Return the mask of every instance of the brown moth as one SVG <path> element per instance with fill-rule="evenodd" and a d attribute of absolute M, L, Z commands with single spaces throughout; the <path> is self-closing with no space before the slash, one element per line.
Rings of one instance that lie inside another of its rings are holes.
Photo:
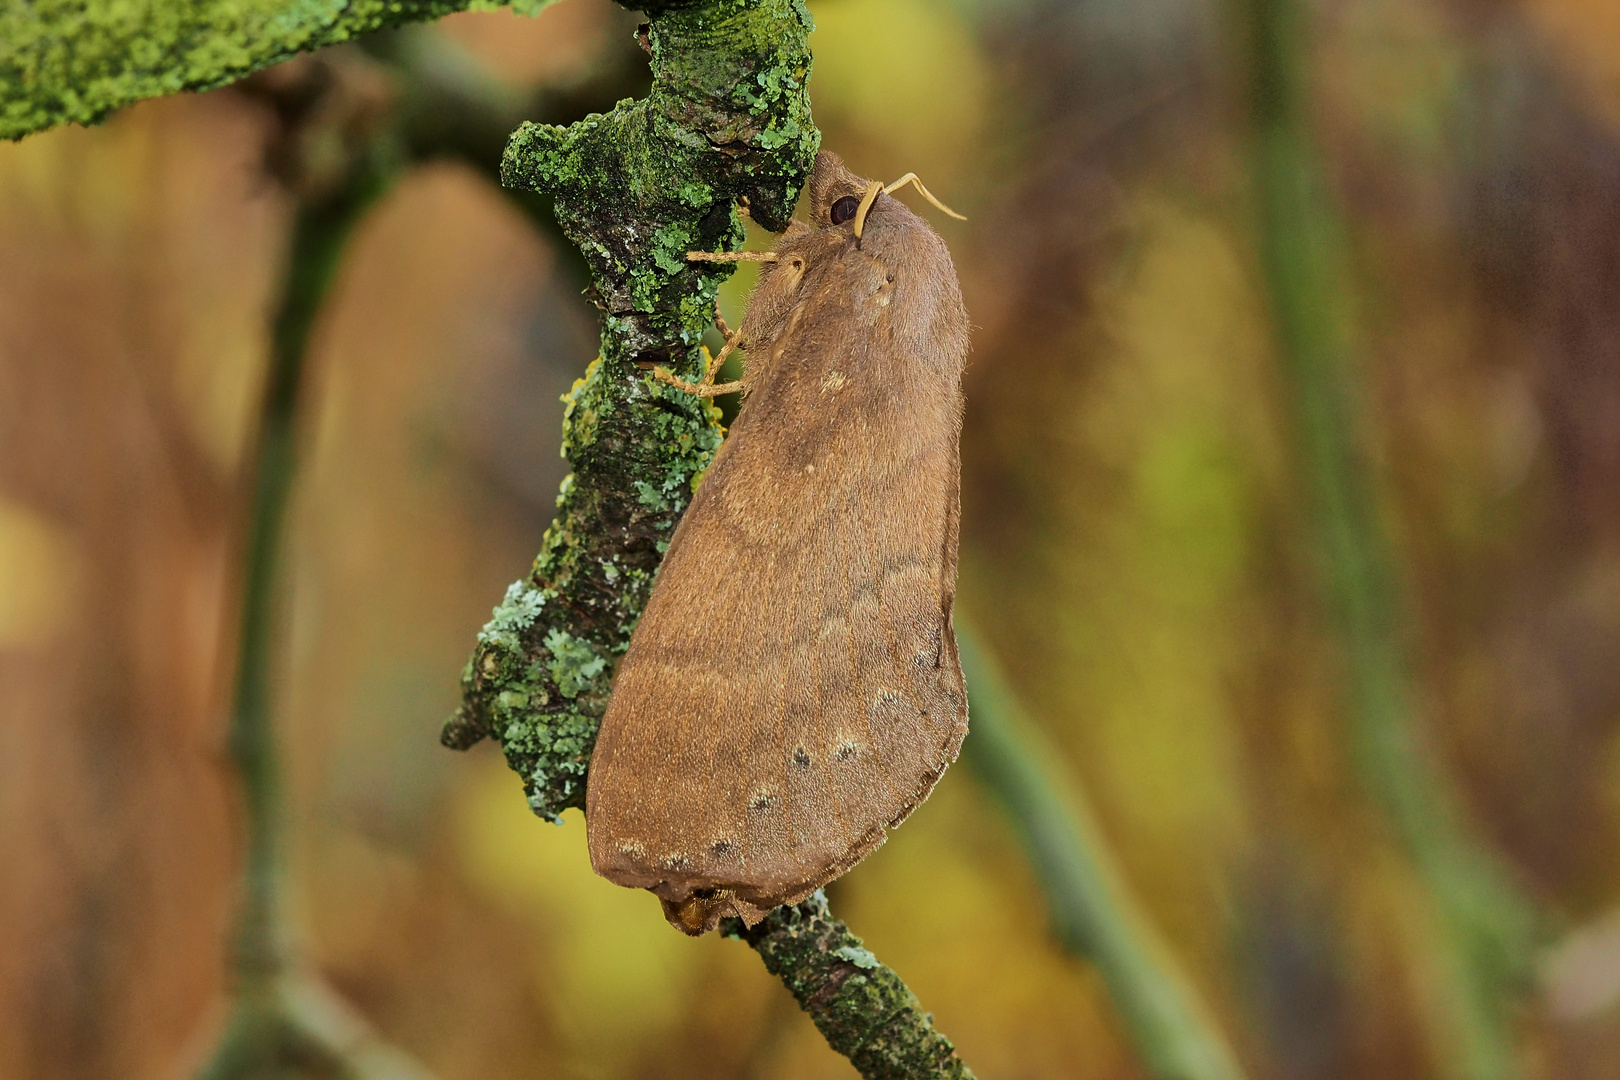
<path fill-rule="evenodd" d="M 852 174 L 835 154 L 822 152 L 809 179 L 814 225 L 793 222 L 766 263 L 737 336 L 748 360 L 744 379 L 721 387 L 675 383 L 707 395 L 740 387 L 747 393 L 739 415 L 671 540 L 653 591 L 618 671 L 590 765 L 587 792 L 587 838 L 593 869 L 617 884 L 653 890 L 673 926 L 700 935 L 730 913 L 753 925 L 776 905 L 796 902 L 857 864 L 924 799 L 957 753 L 967 730 L 966 699 L 952 623 L 958 543 L 961 382 L 970 331 L 950 253 L 924 220 L 882 188 Z"/>

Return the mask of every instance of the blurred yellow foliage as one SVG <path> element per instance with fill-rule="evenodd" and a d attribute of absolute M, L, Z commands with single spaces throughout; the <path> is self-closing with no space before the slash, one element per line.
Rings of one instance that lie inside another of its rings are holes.
<path fill-rule="evenodd" d="M 40 644 L 65 625 L 80 599 L 78 589 L 82 576 L 82 555 L 72 535 L 23 503 L 0 497 L 0 648 Z"/>
<path fill-rule="evenodd" d="M 810 5 L 817 27 L 810 40 L 815 55 L 811 91 L 817 124 L 841 138 L 823 145 L 844 155 L 855 170 L 882 170 L 884 181 L 915 170 L 946 203 L 955 205 L 949 186 L 970 163 L 984 119 L 988 81 L 986 63 L 972 33 L 950 6 L 921 0 L 821 0 Z"/>
<path fill-rule="evenodd" d="M 1520 0 L 1544 34 L 1567 55 L 1576 74 L 1585 82 L 1593 100 L 1603 106 L 1611 123 L 1620 124 L 1620 5 L 1610 0 Z"/>
<path fill-rule="evenodd" d="M 529 812 L 516 780 L 503 764 L 490 759 L 476 784 L 462 793 L 456 815 L 469 881 L 502 907 L 534 925 L 537 943 L 535 977 L 550 987 L 548 998 L 558 1004 L 557 1025 L 591 1073 L 616 1075 L 650 1032 L 671 1026 L 681 1015 L 683 998 L 694 991 L 693 976 L 703 950 L 728 947 L 714 936 L 694 941 L 668 927 L 650 893 L 621 888 L 592 873 L 581 814 L 569 810 L 561 827 L 543 825 Z"/>

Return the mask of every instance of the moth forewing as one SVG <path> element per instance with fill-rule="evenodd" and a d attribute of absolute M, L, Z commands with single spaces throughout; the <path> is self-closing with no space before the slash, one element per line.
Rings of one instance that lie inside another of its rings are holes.
<path fill-rule="evenodd" d="M 790 228 L 767 263 L 742 325 L 749 393 L 729 436 L 673 536 L 654 590 L 619 669 L 590 765 L 586 823 L 593 867 L 610 880 L 657 893 L 672 925 L 699 934 L 730 913 L 752 924 L 773 906 L 797 901 L 857 863 L 920 803 L 955 756 L 966 731 L 966 701 L 951 623 L 956 568 L 962 371 L 968 326 L 949 252 L 924 221 L 886 193 L 871 199 L 857 240 L 844 201 L 870 187 L 824 152 L 810 178 L 814 225 Z"/>

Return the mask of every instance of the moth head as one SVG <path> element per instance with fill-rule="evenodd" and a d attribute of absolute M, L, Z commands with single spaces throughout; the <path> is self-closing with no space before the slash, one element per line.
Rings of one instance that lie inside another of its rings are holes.
<path fill-rule="evenodd" d="M 809 177 L 813 223 L 818 230 L 841 227 L 850 223 L 852 232 L 859 245 L 867 217 L 880 196 L 891 194 L 907 184 L 914 185 L 919 194 L 941 211 L 958 220 L 967 220 L 936 198 L 923 184 L 915 173 L 909 173 L 888 185 L 858 176 L 845 167 L 839 156 L 829 151 L 821 151 Z"/>
<path fill-rule="evenodd" d="M 809 180 L 812 216 L 815 227 L 821 229 L 840 226 L 853 221 L 870 186 L 870 181 L 851 172 L 836 153 L 823 150 L 818 155 Z"/>

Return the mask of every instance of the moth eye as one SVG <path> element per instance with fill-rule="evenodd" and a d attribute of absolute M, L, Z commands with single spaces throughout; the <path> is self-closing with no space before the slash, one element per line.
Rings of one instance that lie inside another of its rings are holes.
<path fill-rule="evenodd" d="M 840 225 L 853 219 L 859 208 L 860 200 L 856 197 L 851 195 L 842 197 L 834 202 L 830 209 L 830 215 L 833 226 Z"/>

